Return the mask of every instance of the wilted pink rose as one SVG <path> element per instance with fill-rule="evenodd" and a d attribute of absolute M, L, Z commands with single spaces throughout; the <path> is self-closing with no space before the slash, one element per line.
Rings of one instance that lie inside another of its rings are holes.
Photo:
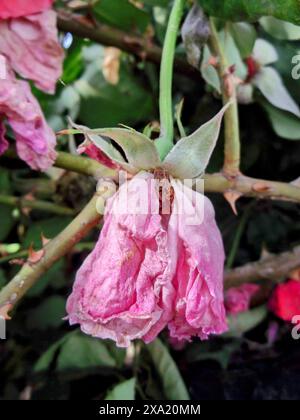
<path fill-rule="evenodd" d="M 249 310 L 251 300 L 256 293 L 260 290 L 260 286 L 254 284 L 250 284 L 246 283 L 238 287 L 234 287 L 227 290 L 225 294 L 225 307 L 228 314 L 237 314 Z"/>
<path fill-rule="evenodd" d="M 0 20 L 0 53 L 6 57 L 13 69 L 23 77 L 34 81 L 37 87 L 49 93 L 54 93 L 57 80 L 62 73 L 62 66 L 64 55 L 63 50 L 58 41 L 58 36 L 56 24 L 56 12 L 49 10 L 44 12 L 11 20 Z"/>
<path fill-rule="evenodd" d="M 203 224 L 190 227 L 186 224 L 189 214 L 177 214 L 182 196 L 189 206 L 195 206 L 196 193 L 181 189 L 178 182 L 172 181 L 172 190 L 175 196 L 171 215 L 162 213 L 159 193 L 152 173 L 140 173 L 129 182 L 122 185 L 119 190 L 108 202 L 102 231 L 96 247 L 83 264 L 77 275 L 73 290 L 67 304 L 67 310 L 71 324 L 79 324 L 84 332 L 103 339 L 109 338 L 115 340 L 118 346 L 125 347 L 133 340 L 139 338 L 149 344 L 168 324 L 172 338 L 189 340 L 193 335 L 205 338 L 211 333 L 220 333 L 226 330 L 225 311 L 223 304 L 223 271 L 224 253 L 221 237 L 215 222 L 213 207 L 205 197 L 205 211 Z"/>
<path fill-rule="evenodd" d="M 205 340 L 211 334 L 221 334 L 227 329 L 223 299 L 223 285 L 224 251 L 222 238 L 215 220 L 215 212 L 209 199 L 185 186 L 178 181 L 172 183 L 174 188 L 175 198 L 169 225 L 169 235 L 177 236 L 177 265 L 173 283 L 176 293 L 175 301 L 174 316 L 169 324 L 170 336 L 179 340 L 190 340 L 193 335 Z M 192 223 L 191 216 L 195 219 Z"/>
<path fill-rule="evenodd" d="M 52 165 L 56 157 L 55 149 L 56 139 L 54 134 L 46 122 L 39 104 L 31 92 L 29 84 L 25 81 L 17 80 L 12 71 L 8 71 L 6 80 L 0 80 L 0 122 L 0 153 L 1 154 L 7 149 L 8 145 L 5 135 L 4 121 L 7 120 L 14 133 L 16 141 L 17 151 L 21 159 L 25 161 L 34 169 L 45 170 Z"/>
<path fill-rule="evenodd" d="M 1 0 L 0 5 L 0 19 L 16 18 L 19 17 L 40 12 L 49 8 L 52 6 L 54 0 Z"/>

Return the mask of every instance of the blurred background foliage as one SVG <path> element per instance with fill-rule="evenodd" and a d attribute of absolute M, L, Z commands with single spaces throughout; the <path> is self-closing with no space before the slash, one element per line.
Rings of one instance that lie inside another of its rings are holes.
<path fill-rule="evenodd" d="M 19 399 L 186 399 L 188 391 L 192 399 L 280 399 L 285 397 L 300 399 L 300 390 L 294 385 L 300 378 L 299 344 L 290 338 L 289 326 L 277 320 L 263 308 L 255 308 L 233 324 L 229 335 L 202 343 L 197 340 L 180 350 L 173 349 L 164 333 L 161 340 L 148 347 L 139 343 L 127 350 L 117 349 L 113 343 L 93 339 L 71 329 L 63 319 L 65 315 L 65 301 L 71 289 L 76 270 L 93 246 L 99 232 L 95 229 L 73 252 L 53 266 L 42 278 L 18 307 L 16 316 L 8 325 L 8 339 L 0 342 L 0 399 Z M 124 52 L 102 46 L 87 39 L 80 39 L 70 33 L 61 34 L 60 38 L 66 54 L 63 74 L 54 97 L 34 90 L 54 131 L 68 127 L 68 116 L 82 124 L 95 128 L 124 124 L 142 131 L 149 122 L 156 128 L 158 119 L 158 90 L 159 70 L 157 65 Z M 238 266 L 259 259 L 263 251 L 278 253 L 289 249 L 300 242 L 299 204 L 243 199 L 238 204 L 238 217 L 234 215 L 222 196 L 211 196 L 214 202 L 230 265 Z M 254 103 L 240 106 L 242 149 L 242 170 L 246 175 L 274 180 L 290 181 L 299 177 L 300 155 L 300 122 L 298 118 L 267 103 L 257 91 Z M 79 211 L 94 192 L 95 183 L 92 179 L 54 169 L 43 175 L 30 171 L 21 161 L 2 156 L 0 167 L 0 194 L 31 197 L 52 201 Z M 18 264 L 9 264 L 9 259 L 22 257 L 32 243 L 37 250 L 41 243 L 41 233 L 51 239 L 68 224 L 72 217 L 0 204 L 0 288 L 19 270 Z M 168 0 L 101 0 L 88 7 L 89 18 L 136 35 L 148 37 L 150 41 L 162 46 L 170 5 Z M 189 133 L 212 116 L 220 107 L 219 95 L 201 77 L 195 79 L 176 73 L 174 79 L 174 97 L 176 105 L 184 98 L 182 122 Z M 300 27 L 284 28 L 278 21 L 253 23 L 254 36 L 267 40 L 276 50 L 279 58 L 274 65 L 295 101 L 300 103 L 299 81 L 290 77 L 293 67 L 292 58 L 300 53 Z M 220 171 L 223 160 L 223 142 L 221 138 L 214 153 L 208 172 Z M 57 6 L 82 15 L 87 14 L 83 2 L 57 1 Z M 80 139 L 59 137 L 58 149 L 74 153 Z M 243 64 L 245 42 L 238 46 L 233 38 L 234 46 Z M 199 0 L 209 13 L 216 2 Z M 177 55 L 185 58 L 183 43 L 178 41 Z M 224 17 L 231 18 L 232 11 L 226 9 Z M 276 340 L 271 337 L 275 328 Z M 238 236 L 238 246 L 234 248 Z"/>

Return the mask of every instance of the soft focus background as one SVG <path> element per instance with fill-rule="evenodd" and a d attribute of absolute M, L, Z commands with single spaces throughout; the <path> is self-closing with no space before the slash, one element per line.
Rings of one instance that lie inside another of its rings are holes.
<path fill-rule="evenodd" d="M 300 399 L 300 342 L 291 338 L 291 326 L 267 311 L 263 301 L 252 303 L 255 307 L 234 319 L 230 333 L 206 342 L 195 341 L 178 350 L 163 333 L 161 340 L 148 347 L 139 342 L 126 351 L 115 348 L 113 343 L 92 339 L 69 327 L 64 319 L 66 298 L 70 292 L 76 270 L 92 248 L 100 229 L 96 229 L 66 257 L 55 264 L 30 292 L 18 307 L 15 315 L 7 326 L 7 340 L 0 340 L 0 399 L 47 399 L 51 400 L 82 399 L 181 399 L 181 375 L 192 399 Z M 35 89 L 35 94 L 42 106 L 48 121 L 55 131 L 68 127 L 68 116 L 80 123 L 93 128 L 115 126 L 121 123 L 142 130 L 150 121 L 155 130 L 158 123 L 158 87 L 159 69 L 156 64 L 117 49 L 104 47 L 89 40 L 61 32 L 60 38 L 66 54 L 63 73 L 54 96 L 48 96 Z M 228 268 L 257 260 L 267 253 L 280 253 L 300 244 L 299 205 L 293 203 L 246 199 L 238 201 L 238 217 L 234 214 L 222 195 L 212 195 L 229 260 Z M 249 176 L 273 180 L 290 181 L 299 177 L 300 157 L 300 123 L 286 115 L 285 123 L 280 122 L 281 138 L 275 131 L 258 94 L 256 103 L 240 106 L 242 146 L 242 171 Z M 5 195 L 50 201 L 78 212 L 95 191 L 95 181 L 91 178 L 53 168 L 45 174 L 33 172 L 19 160 L 4 155 L 0 162 L 0 198 Z M 41 244 L 41 233 L 51 239 L 72 220 L 72 215 L 65 215 L 0 204 L 0 288 L 19 270 L 18 261 L 32 243 L 36 250 Z M 169 7 L 169 0 L 101 0 L 86 12 L 83 1 L 57 2 L 57 6 L 69 11 L 126 32 L 130 43 L 130 34 L 148 37 L 149 41 L 162 46 Z M 196 72 L 186 75 L 176 71 L 174 79 L 174 98 L 177 105 L 184 98 L 182 122 L 189 133 L 220 110 L 220 99 Z M 300 39 L 291 41 L 276 36 L 276 27 L 272 30 L 273 36 L 256 23 L 257 36 L 268 40 L 277 50 L 280 58 L 275 65 L 294 99 L 300 103 L 300 82 L 291 77 L 292 57 L 300 52 Z M 223 161 L 223 141 L 221 137 L 207 172 L 219 171 Z M 58 149 L 74 153 L 81 138 L 58 137 Z M 184 48 L 180 41 L 177 53 L 185 61 Z"/>

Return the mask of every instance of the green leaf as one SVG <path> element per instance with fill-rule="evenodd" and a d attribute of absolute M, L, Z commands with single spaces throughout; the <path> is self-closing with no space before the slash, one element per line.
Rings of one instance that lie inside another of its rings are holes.
<path fill-rule="evenodd" d="M 79 95 L 81 100 L 80 105 L 79 119 L 85 125 L 94 128 L 116 126 L 121 123 L 133 126 L 141 122 L 148 121 L 154 110 L 154 103 L 152 95 L 145 87 L 145 82 L 140 80 L 134 72 L 130 63 L 123 61 L 121 56 L 119 76 L 119 83 L 116 85 L 109 84 L 104 77 L 102 71 L 104 55 L 104 48 L 98 45 L 84 48 L 83 54 L 87 62 L 86 69 L 81 78 L 75 82 L 73 86 Z"/>
<path fill-rule="evenodd" d="M 0 213 L 1 217 L 0 228 L 0 241 L 5 240 L 12 229 L 15 223 L 13 216 L 13 209 L 9 206 L 4 205 L 0 204 Z M 0 188 L 1 194 L 11 194 L 12 191 L 9 177 L 9 173 L 5 168 L 0 168 Z"/>
<path fill-rule="evenodd" d="M 146 346 L 146 348 L 150 354 L 154 365 L 160 377 L 163 387 L 165 397 L 169 400 L 189 400 L 190 398 L 187 389 L 179 371 L 175 363 L 168 350 L 159 338 L 150 344 Z"/>
<path fill-rule="evenodd" d="M 265 101 L 260 101 L 267 113 L 274 130 L 278 136 L 285 139 L 294 140 L 300 140 L 300 119 L 296 117 L 292 114 L 281 110 L 272 106 L 272 105 Z"/>
<path fill-rule="evenodd" d="M 235 315 L 228 317 L 229 332 L 226 333 L 225 336 L 235 337 L 239 337 L 251 330 L 260 324 L 266 317 L 268 312 L 267 308 L 264 305 L 257 308 Z"/>
<path fill-rule="evenodd" d="M 219 76 L 217 71 L 215 67 L 209 64 L 209 59 L 210 59 L 212 55 L 208 47 L 209 46 L 205 46 L 203 52 L 203 57 L 201 65 L 201 74 L 203 78 L 206 82 L 208 84 L 220 94 L 221 94 L 221 85 Z"/>
<path fill-rule="evenodd" d="M 262 17 L 259 21 L 264 30 L 269 34 L 275 38 L 282 40 L 288 40 L 292 41 L 300 39 L 300 26 L 281 20 L 277 19 L 273 17 Z"/>
<path fill-rule="evenodd" d="M 72 332 L 67 334 L 48 348 L 40 357 L 34 366 L 34 370 L 35 372 L 39 372 L 47 370 L 53 361 L 56 354 L 62 345 L 70 336 L 74 335 L 74 332 Z"/>
<path fill-rule="evenodd" d="M 116 362 L 106 347 L 104 342 L 98 339 L 87 336 L 78 331 L 76 334 L 69 336 L 67 340 L 63 344 L 57 360 L 57 370 L 78 369 L 84 369 L 102 366 L 109 367 L 116 367 Z"/>
<path fill-rule="evenodd" d="M 231 104 L 229 103 L 213 118 L 188 137 L 182 138 L 173 148 L 167 156 L 162 166 L 167 169 L 171 175 L 177 178 L 186 179 L 192 179 L 204 173 L 217 142 L 219 135 L 223 115 Z"/>
<path fill-rule="evenodd" d="M 142 134 L 134 130 L 130 130 L 121 128 L 110 128 L 106 129 L 101 129 L 97 131 L 97 134 L 108 137 L 116 142 L 123 150 L 128 160 L 129 164 L 136 168 L 140 169 L 149 170 L 153 169 L 160 165 L 160 160 L 154 142 Z"/>
<path fill-rule="evenodd" d="M 106 400 L 117 400 L 122 401 L 131 400 L 135 400 L 135 390 L 136 380 L 137 379 L 133 378 L 132 379 L 122 382 L 114 387 L 107 395 L 105 399 Z"/>
<path fill-rule="evenodd" d="M 27 292 L 27 296 L 32 297 L 36 297 L 40 295 L 49 285 L 54 289 L 59 289 L 65 286 L 66 282 L 64 271 L 64 261 L 65 260 L 61 259 L 52 266 L 44 275 L 40 277 L 37 283 Z"/>
<path fill-rule="evenodd" d="M 153 141 L 144 135 L 132 129 L 118 128 L 89 129 L 85 127 L 77 125 L 73 123 L 73 125 L 76 129 L 75 133 L 81 133 L 87 136 L 89 140 L 109 157 L 113 160 L 118 163 L 131 172 L 136 172 L 139 170 L 151 170 L 161 165 L 158 153 Z M 112 145 L 101 137 L 107 137 L 116 142 L 122 149 L 128 161 L 128 165 L 124 160 L 121 155 Z"/>
<path fill-rule="evenodd" d="M 255 21 L 264 16 L 271 16 L 297 24 L 300 24 L 300 4 L 299 0 L 241 0 L 198 0 L 199 3 L 208 14 L 214 16 L 227 20 L 238 21 Z"/>
<path fill-rule="evenodd" d="M 242 58 L 248 58 L 252 53 L 256 38 L 257 35 L 254 26 L 248 23 L 244 22 L 239 22 L 237 23 L 233 23 L 230 25 L 230 29 L 235 42 L 240 52 Z"/>
<path fill-rule="evenodd" d="M 127 0 L 100 0 L 94 5 L 93 10 L 96 17 L 101 21 L 117 27 L 123 30 L 128 31 L 133 31 L 137 29 L 141 32 L 145 32 L 147 27 L 150 22 L 150 15 L 143 10 L 136 7 L 131 3 Z"/>
<path fill-rule="evenodd" d="M 60 326 L 63 322 L 63 317 L 65 314 L 65 299 L 60 296 L 52 296 L 45 300 L 39 305 L 34 309 L 30 311 L 26 322 L 28 329 L 34 329 L 45 330 L 49 328 L 55 328 Z"/>
<path fill-rule="evenodd" d="M 274 106 L 282 110 L 290 112 L 296 116 L 300 118 L 300 110 L 298 104 L 294 100 L 284 85 L 280 75 L 276 70 L 270 67 L 263 67 L 254 79 L 253 83 L 261 92 L 270 103 Z"/>

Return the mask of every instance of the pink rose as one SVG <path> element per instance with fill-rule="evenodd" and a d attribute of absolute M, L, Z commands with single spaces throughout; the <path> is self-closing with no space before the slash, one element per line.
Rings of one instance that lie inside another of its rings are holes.
<path fill-rule="evenodd" d="M 193 336 L 205 338 L 212 333 L 220 333 L 226 330 L 225 311 L 223 303 L 223 272 L 224 254 L 221 236 L 215 222 L 213 208 L 208 199 L 182 185 L 179 181 L 171 181 L 169 196 L 172 207 L 172 214 L 164 214 L 158 188 L 152 173 L 140 173 L 129 182 L 122 185 L 119 190 L 108 202 L 102 231 L 96 247 L 83 264 L 79 271 L 70 297 L 67 304 L 70 324 L 79 324 L 85 333 L 104 339 L 109 338 L 115 340 L 118 346 L 127 347 L 133 339 L 142 339 L 148 344 L 168 325 L 171 337 L 181 340 L 188 340 Z M 200 217 L 204 206 L 204 219 L 202 224 L 190 225 L 190 210 L 196 211 L 196 215 Z M 197 197 L 203 205 L 198 208 Z"/>
<path fill-rule="evenodd" d="M 41 13 L 14 19 L 0 21 L 0 53 L 6 57 L 13 69 L 23 77 L 34 81 L 37 87 L 49 93 L 54 93 L 57 80 L 62 73 L 62 66 L 64 55 L 63 50 L 58 41 L 58 37 L 56 23 L 56 13 L 51 10 Z"/>
<path fill-rule="evenodd" d="M 55 0 L 1 0 L 0 5 L 0 19 L 15 18 L 32 14 L 40 12 L 45 10 L 51 7 L 54 1 Z"/>
<path fill-rule="evenodd" d="M 54 134 L 46 122 L 38 102 L 31 92 L 29 84 L 25 81 L 17 80 L 12 72 L 8 68 L 7 77 L 4 81 L 0 79 L 0 121 L 6 119 L 13 131 L 16 139 L 17 151 L 21 159 L 27 162 L 29 166 L 34 169 L 45 170 L 52 165 L 56 157 L 55 149 L 56 139 Z M 4 153 L 8 146 L 8 142 L 5 138 L 5 130 L 3 122 L 0 122 L 0 154 Z"/>
<path fill-rule="evenodd" d="M 260 290 L 260 286 L 253 284 L 244 284 L 240 286 L 228 289 L 225 294 L 225 304 L 226 310 L 228 314 L 237 314 L 249 310 L 251 300 L 256 293 Z"/>

